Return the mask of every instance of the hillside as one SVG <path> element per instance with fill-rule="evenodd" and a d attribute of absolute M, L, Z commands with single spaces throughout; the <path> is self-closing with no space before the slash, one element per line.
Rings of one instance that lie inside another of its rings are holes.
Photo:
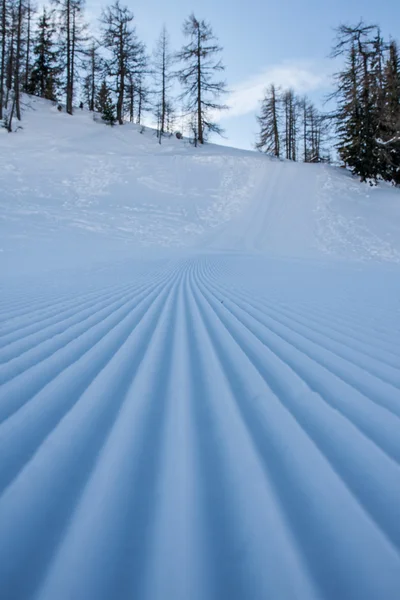
<path fill-rule="evenodd" d="M 28 98 L 22 130 L 15 135 L 0 134 L 0 149 L 2 156 L 0 209 L 3 217 L 0 224 L 2 258 L 6 264 L 36 268 L 53 261 L 54 266 L 117 256 L 139 254 L 144 250 L 164 253 L 166 249 L 253 251 L 269 255 L 302 258 L 327 258 L 400 260 L 400 212 L 399 191 L 384 185 L 374 189 L 363 186 L 340 169 L 318 165 L 307 165 L 275 161 L 258 154 L 212 145 L 197 149 L 173 137 L 158 145 L 152 129 L 141 135 L 139 126 L 128 125 L 111 129 L 94 122 L 90 113 L 78 110 L 73 119 L 43 100 Z"/>
<path fill-rule="evenodd" d="M 22 130 L 12 135 L 0 132 L 0 591 L 7 600 L 276 600 L 397 600 L 400 583 L 400 192 L 385 185 L 369 189 L 338 168 L 276 161 L 259 154 L 211 145 L 196 149 L 172 137 L 159 146 L 152 131 L 129 125 L 109 129 L 83 111 L 71 118 L 45 102 L 29 98 Z"/>

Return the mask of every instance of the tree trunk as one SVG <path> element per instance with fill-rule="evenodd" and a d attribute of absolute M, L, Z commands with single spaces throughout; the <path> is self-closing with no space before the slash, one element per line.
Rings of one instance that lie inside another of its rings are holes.
<path fill-rule="evenodd" d="M 302 110 L 303 108 L 303 158 L 304 162 L 307 162 L 307 106 L 306 101 L 307 100 L 303 99 Z"/>
<path fill-rule="evenodd" d="M 72 97 L 71 74 L 71 0 L 67 0 L 66 11 L 66 17 L 67 41 L 66 45 L 67 63 L 67 73 L 66 96 L 66 112 L 71 115 L 73 111 L 72 108 Z"/>
<path fill-rule="evenodd" d="M 295 161 L 297 160 L 297 142 L 296 119 L 296 107 L 294 98 L 292 93 L 291 98 L 291 135 L 292 139 L 291 143 L 292 153 L 292 160 Z"/>
<path fill-rule="evenodd" d="M 160 134 L 159 139 L 161 144 L 161 138 L 164 133 L 165 127 L 166 105 L 166 42 L 165 31 L 163 37 L 162 60 L 162 104 L 160 126 Z"/>
<path fill-rule="evenodd" d="M 4 118 L 3 117 L 4 90 L 5 68 L 5 63 L 6 41 L 6 0 L 2 0 L 2 11 L 1 34 L 1 52 L 0 75 L 0 119 Z"/>
<path fill-rule="evenodd" d="M 5 108 L 8 109 L 8 104 L 10 93 L 12 89 L 13 78 L 14 64 L 14 42 L 15 20 L 15 14 L 13 10 L 11 30 L 11 37 L 7 64 L 6 83 L 6 89 Z"/>
<path fill-rule="evenodd" d="M 138 100 L 138 112 L 137 123 L 140 124 L 141 124 L 142 107 L 143 99 L 142 88 L 140 87 L 138 91 L 139 95 Z"/>
<path fill-rule="evenodd" d="M 43 68 L 41 68 L 40 71 L 40 95 L 42 98 L 45 97 L 46 86 L 46 82 L 45 73 Z M 42 37 L 41 49 L 40 52 L 40 57 L 43 65 L 44 63 L 44 34 Z"/>
<path fill-rule="evenodd" d="M 124 124 L 123 123 L 123 106 L 124 94 L 125 80 L 125 76 L 124 69 L 125 71 L 124 58 L 124 36 L 123 25 L 121 22 L 119 29 L 119 71 L 120 81 L 118 97 L 117 102 L 117 119 L 120 125 Z"/>
<path fill-rule="evenodd" d="M 15 103 L 15 98 L 14 96 L 13 100 L 9 117 L 8 121 L 8 125 L 7 129 L 9 133 L 12 132 L 12 122 L 14 113 Z"/>
<path fill-rule="evenodd" d="M 130 101 L 129 105 L 130 111 L 130 122 L 133 123 L 134 121 L 134 97 L 133 88 L 130 94 Z"/>
<path fill-rule="evenodd" d="M 96 56 L 95 51 L 95 47 L 93 46 L 91 52 L 92 50 L 92 59 L 91 63 L 92 69 L 90 100 L 89 110 L 94 112 L 95 91 L 95 76 L 96 66 L 95 62 Z"/>
<path fill-rule="evenodd" d="M 25 73 L 25 77 L 24 88 L 26 92 L 28 90 L 29 78 L 29 69 L 30 57 L 31 35 L 31 30 L 32 8 L 29 0 L 27 7 L 27 31 L 26 50 Z"/>
<path fill-rule="evenodd" d="M 76 38 L 76 9 L 74 6 L 72 9 L 72 19 L 71 42 L 71 65 L 70 88 L 70 101 L 71 115 L 73 111 L 74 82 L 75 74 L 75 60 Z"/>
<path fill-rule="evenodd" d="M 18 9 L 17 34 L 16 56 L 15 61 L 14 88 L 14 97 L 16 113 L 16 116 L 19 121 L 21 120 L 20 95 L 20 69 L 21 47 L 22 21 L 22 0 L 19 0 Z"/>
<path fill-rule="evenodd" d="M 130 123 L 134 123 L 134 98 L 135 94 L 134 93 L 135 91 L 134 84 L 132 76 L 130 76 L 129 81 L 129 115 Z"/>
<path fill-rule="evenodd" d="M 197 125 L 198 129 L 198 133 L 197 138 L 200 144 L 204 144 L 202 125 L 202 116 L 201 93 L 201 44 L 200 25 L 198 28 L 197 51 L 197 88 L 198 86 L 197 95 L 197 106 L 198 108 L 197 113 L 197 118 L 198 122 Z"/>
<path fill-rule="evenodd" d="M 273 114 L 273 119 L 274 141 L 274 152 L 275 156 L 279 158 L 280 154 L 279 135 L 278 125 L 277 112 L 277 103 L 275 86 L 272 91 Z"/>

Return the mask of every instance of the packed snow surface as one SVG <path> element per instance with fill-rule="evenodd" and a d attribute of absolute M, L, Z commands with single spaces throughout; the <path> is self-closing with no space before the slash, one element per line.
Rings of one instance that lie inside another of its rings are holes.
<path fill-rule="evenodd" d="M 159 145 L 151 131 L 132 126 L 109 128 L 93 121 L 85 110 L 70 118 L 43 101 L 26 99 L 24 129 L 0 138 L 0 598 L 14 600 L 399 600 L 400 586 L 400 193 L 386 186 L 369 189 L 338 168 L 274 161 L 258 154 L 210 145 L 196 149 L 171 137 Z"/>

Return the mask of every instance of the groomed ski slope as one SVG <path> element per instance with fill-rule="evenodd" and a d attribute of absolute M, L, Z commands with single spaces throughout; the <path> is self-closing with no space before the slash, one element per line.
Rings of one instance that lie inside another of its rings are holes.
<path fill-rule="evenodd" d="M 9 600 L 399 600 L 400 585 L 400 194 L 396 189 L 363 187 L 340 169 L 277 162 L 255 154 L 210 145 L 196 150 L 172 138 L 159 147 L 148 130 L 142 136 L 134 126 L 110 129 L 93 122 L 85 112 L 71 119 L 44 102 L 28 100 L 25 129 L 12 136 L 0 135 L 1 270 L 0 303 L 0 597 Z"/>

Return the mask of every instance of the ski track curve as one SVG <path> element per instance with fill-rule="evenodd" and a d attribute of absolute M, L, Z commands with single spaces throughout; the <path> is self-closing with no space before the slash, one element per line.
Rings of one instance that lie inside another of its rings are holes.
<path fill-rule="evenodd" d="M 19 285 L 2 286 L 0 312 L 0 596 L 6 600 L 221 600 L 359 600 L 398 600 L 400 587 L 400 364 L 398 282 L 393 276 L 381 280 L 372 291 L 362 269 L 328 267 L 318 262 L 303 264 L 224 252 L 158 261 L 126 262 L 85 273 L 64 273 L 59 281 L 45 277 L 28 291 Z"/>

